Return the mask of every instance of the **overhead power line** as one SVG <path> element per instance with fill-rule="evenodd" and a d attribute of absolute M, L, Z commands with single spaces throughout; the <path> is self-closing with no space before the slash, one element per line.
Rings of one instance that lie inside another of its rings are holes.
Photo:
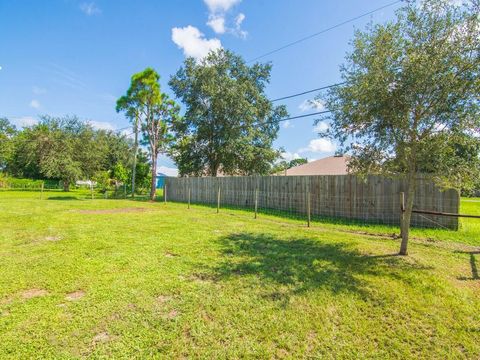
<path fill-rule="evenodd" d="M 272 100 L 272 102 L 274 102 L 288 99 L 300 96 L 314 92 L 315 92 L 327 89 L 338 86 L 346 84 L 348 82 L 340 82 L 342 83 L 338 83 L 326 86 L 321 87 L 306 91 L 298 93 L 292 95 L 286 96 Z"/>
<path fill-rule="evenodd" d="M 292 120 L 302 118 L 318 115 L 320 115 L 330 113 L 333 111 L 329 110 L 323 110 L 325 111 L 321 111 L 313 113 L 302 115 L 295 116 L 278 120 L 277 122 L 280 122 Z"/>
<path fill-rule="evenodd" d="M 248 61 L 248 63 L 252 62 L 273 54 L 282 50 L 310 39 L 342 26 L 355 21 L 372 14 L 376 12 L 392 6 L 402 2 L 404 0 L 398 0 L 380 7 L 363 14 L 359 15 L 327 28 L 315 33 L 294 41 L 275 49 L 254 58 Z"/>

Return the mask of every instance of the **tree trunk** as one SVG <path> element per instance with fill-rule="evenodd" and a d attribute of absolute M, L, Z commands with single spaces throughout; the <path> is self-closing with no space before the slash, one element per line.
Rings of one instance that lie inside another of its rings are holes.
<path fill-rule="evenodd" d="M 399 254 L 402 255 L 408 255 L 408 247 L 409 233 L 412 213 L 414 201 L 416 185 L 415 177 L 415 173 L 413 170 L 408 176 L 407 182 L 406 205 L 405 210 L 403 214 L 401 228 L 401 244 Z"/>
<path fill-rule="evenodd" d="M 217 177 L 218 171 L 218 165 L 216 164 L 211 164 L 210 169 L 210 176 L 215 177 Z"/>
<path fill-rule="evenodd" d="M 152 155 L 152 173 L 151 186 L 150 197 L 151 201 L 154 201 L 155 200 L 156 192 L 156 182 L 157 162 L 157 157 L 156 155 Z"/>
<path fill-rule="evenodd" d="M 134 150 L 134 155 L 132 173 L 132 198 L 134 198 L 135 194 L 135 188 L 136 168 L 137 159 L 138 145 L 138 127 L 139 126 L 135 125 L 135 131 Z"/>
<path fill-rule="evenodd" d="M 69 188 L 70 184 L 69 181 L 65 181 L 64 179 L 63 184 L 63 191 L 65 192 L 69 192 Z"/>

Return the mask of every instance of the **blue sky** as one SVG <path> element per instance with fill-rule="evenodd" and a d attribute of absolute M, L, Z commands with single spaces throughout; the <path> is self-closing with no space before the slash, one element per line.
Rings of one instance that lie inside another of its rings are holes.
<path fill-rule="evenodd" d="M 181 65 L 186 55 L 201 57 L 208 49 L 222 46 L 240 54 L 248 61 L 271 50 L 392 2 L 392 0 L 194 0 L 159 1 L 155 0 L 47 0 L 0 0 L 0 116 L 7 116 L 19 125 L 33 124 L 40 114 L 62 115 L 74 114 L 98 127 L 117 129 L 128 126 L 127 120 L 115 111 L 115 100 L 128 89 L 131 74 L 153 66 L 161 75 L 162 90 L 171 94 L 167 84 L 169 78 Z M 261 59 L 273 63 L 272 79 L 266 93 L 273 99 L 340 81 L 339 67 L 349 49 L 355 28 L 362 30 L 369 21 L 377 23 L 389 20 L 400 5 L 396 4 L 373 14 Z M 336 145 L 316 137 L 313 125 L 314 118 L 305 118 L 283 123 L 275 146 L 285 148 L 287 158 L 298 156 L 316 159 L 332 154 Z M 291 116 L 306 114 L 316 110 L 304 105 L 314 94 L 285 101 Z M 165 171 L 175 166 L 170 159 L 161 156 L 160 164 Z"/>

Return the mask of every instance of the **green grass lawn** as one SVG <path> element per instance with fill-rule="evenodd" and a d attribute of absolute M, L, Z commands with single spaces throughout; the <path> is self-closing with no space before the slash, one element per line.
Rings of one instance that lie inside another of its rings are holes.
<path fill-rule="evenodd" d="M 322 358 L 433 359 L 480 358 L 480 254 L 475 246 L 480 244 L 478 223 L 466 221 L 459 232 L 415 229 L 409 257 L 398 257 L 399 240 L 378 234 L 392 232 L 393 228 L 317 223 L 307 229 L 300 221 L 262 214 L 256 221 L 247 211 L 223 210 L 218 214 L 210 207 L 194 206 L 188 211 L 185 204 L 120 200 L 89 200 L 75 194 L 47 193 L 41 201 L 37 192 L 0 192 L 0 358 L 201 358 Z M 463 202 L 462 211 L 480 213 L 480 202 Z"/>

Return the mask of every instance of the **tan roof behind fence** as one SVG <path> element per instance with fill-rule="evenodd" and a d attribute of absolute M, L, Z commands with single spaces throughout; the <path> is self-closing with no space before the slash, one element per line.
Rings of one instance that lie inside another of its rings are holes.
<path fill-rule="evenodd" d="M 301 165 L 291 168 L 286 171 L 286 176 L 303 175 L 343 175 L 348 174 L 347 167 L 348 162 L 350 158 L 349 156 L 332 156 L 310 162 L 306 164 Z M 280 175 L 285 175 L 285 171 L 277 174 Z"/>

